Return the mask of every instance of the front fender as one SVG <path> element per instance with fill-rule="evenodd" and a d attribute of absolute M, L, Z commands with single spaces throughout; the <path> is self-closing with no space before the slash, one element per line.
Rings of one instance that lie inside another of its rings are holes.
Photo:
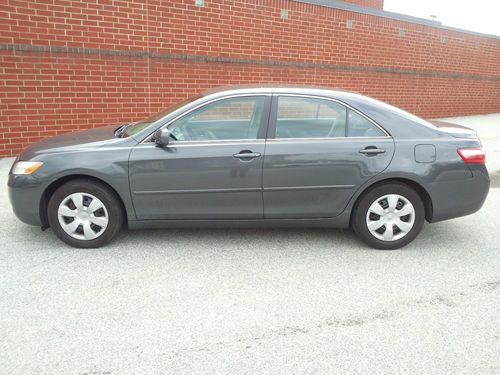
<path fill-rule="evenodd" d="M 124 204 L 128 220 L 136 220 L 135 211 L 133 205 L 129 187 L 128 174 L 128 160 L 132 148 L 112 148 L 105 150 L 101 149 L 93 151 L 85 151 L 65 154 L 43 155 L 43 166 L 32 177 L 31 185 L 38 185 L 37 189 L 39 196 L 40 210 L 48 200 L 52 192 L 63 183 L 74 177 L 88 177 L 96 179 L 110 186 L 117 194 Z"/>

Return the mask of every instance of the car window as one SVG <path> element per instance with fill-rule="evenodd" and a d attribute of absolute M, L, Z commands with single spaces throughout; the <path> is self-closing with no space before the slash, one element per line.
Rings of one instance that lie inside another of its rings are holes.
<path fill-rule="evenodd" d="M 206 105 L 171 123 L 168 128 L 173 137 L 180 141 L 230 140 L 247 139 L 256 139 L 261 121 L 265 97 L 263 96 L 255 96 L 251 97 L 239 97 L 220 100 Z"/>
<path fill-rule="evenodd" d="M 282 96 L 278 98 L 278 105 L 276 125 L 276 138 L 311 138 L 334 137 L 344 137 L 346 133 L 346 115 L 347 111 L 346 107 L 336 102 L 322 99 Z"/>
<path fill-rule="evenodd" d="M 175 111 L 183 106 L 188 104 L 200 98 L 199 94 L 185 100 L 170 106 L 157 113 L 156 113 L 145 119 L 128 125 L 123 130 L 121 134 L 122 137 L 128 137 L 133 135 L 141 131 L 146 128 L 150 125 L 166 116 Z"/>
<path fill-rule="evenodd" d="M 375 125 L 364 117 L 354 111 L 350 110 L 349 111 L 347 135 L 349 137 L 376 137 L 385 136 L 385 133 Z"/>

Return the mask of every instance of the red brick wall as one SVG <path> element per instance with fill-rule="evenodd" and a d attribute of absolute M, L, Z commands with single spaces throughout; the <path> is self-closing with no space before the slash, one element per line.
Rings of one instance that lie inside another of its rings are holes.
<path fill-rule="evenodd" d="M 494 112 L 500 112 L 500 39 L 449 30 L 286 0 L 205 0 L 205 7 L 194 7 L 194 0 L 157 1 L 135 1 L 5 0 L 0 4 L 0 156 L 14 155 L 30 141 L 60 133 L 138 119 L 204 89 L 220 85 L 256 82 L 279 82 L 317 84 L 354 90 L 386 101 L 423 116 L 429 117 Z M 288 9 L 288 20 L 280 17 L 281 9 Z M 352 20 L 352 28 L 347 27 L 347 20 Z"/>

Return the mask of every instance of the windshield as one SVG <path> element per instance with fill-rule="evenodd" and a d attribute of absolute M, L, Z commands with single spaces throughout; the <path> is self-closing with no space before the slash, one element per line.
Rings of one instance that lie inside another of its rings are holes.
<path fill-rule="evenodd" d="M 172 105 L 154 114 L 143 120 L 128 125 L 122 134 L 122 137 L 128 137 L 133 135 L 137 133 L 146 128 L 153 123 L 161 119 L 169 114 L 193 101 L 198 99 L 202 96 L 196 95 L 178 103 Z"/>

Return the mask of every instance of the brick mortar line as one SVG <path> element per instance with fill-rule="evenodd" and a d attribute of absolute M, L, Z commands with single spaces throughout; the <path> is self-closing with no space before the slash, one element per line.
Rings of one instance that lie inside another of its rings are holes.
<path fill-rule="evenodd" d="M 63 53 L 72 54 L 97 55 L 108 56 L 131 57 L 140 57 L 153 58 L 167 60 L 179 60 L 210 63 L 219 63 L 248 64 L 270 66 L 280 66 L 302 68 L 317 68 L 333 70 L 355 71 L 394 74 L 400 74 L 450 78 L 458 78 L 478 80 L 500 81 L 500 76 L 491 76 L 479 74 L 409 69 L 396 68 L 392 67 L 374 67 L 325 63 L 317 63 L 296 61 L 276 60 L 263 60 L 248 58 L 227 57 L 189 54 L 182 54 L 166 52 L 139 51 L 106 49 L 79 47 L 41 45 L 19 44 L 12 44 L 0 43 L 0 50 L 28 52 Z"/>

